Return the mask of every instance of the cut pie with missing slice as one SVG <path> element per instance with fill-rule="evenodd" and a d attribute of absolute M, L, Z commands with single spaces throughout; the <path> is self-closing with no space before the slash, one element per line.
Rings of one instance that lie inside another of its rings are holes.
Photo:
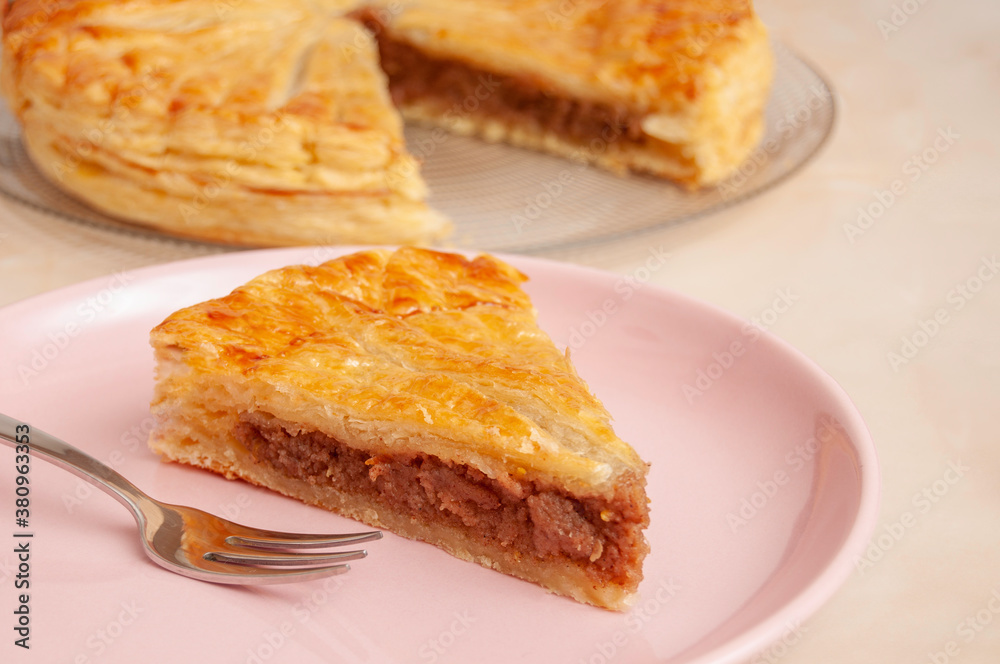
<path fill-rule="evenodd" d="M 407 151 L 401 117 L 565 157 L 618 172 L 635 171 L 670 179 L 693 189 L 719 183 L 745 162 L 760 139 L 774 64 L 766 30 L 748 0 L 336 0 L 76 0 L 23 0 L 0 4 L 3 27 L 0 87 L 22 130 L 33 163 L 56 187 L 111 215 L 161 231 L 190 238 L 254 246 L 349 243 L 434 244 L 451 234 L 451 222 L 429 206 L 417 156 L 432 153 L 417 143 L 416 155 Z M 446 134 L 436 129 L 431 146 L 443 142 Z"/>
<path fill-rule="evenodd" d="M 608 412 L 578 376 L 568 358 L 538 326 L 530 300 L 520 286 L 526 277 L 510 266 L 486 254 L 475 258 L 414 248 L 363 251 L 316 266 L 291 266 L 261 275 L 226 296 L 175 312 L 151 332 L 157 367 L 150 446 L 165 457 L 245 480 L 410 538 L 431 542 L 456 556 L 538 584 L 554 592 L 602 607 L 623 609 L 642 578 L 642 561 L 649 549 L 643 533 L 649 522 L 645 487 L 647 464 L 613 432 Z"/>

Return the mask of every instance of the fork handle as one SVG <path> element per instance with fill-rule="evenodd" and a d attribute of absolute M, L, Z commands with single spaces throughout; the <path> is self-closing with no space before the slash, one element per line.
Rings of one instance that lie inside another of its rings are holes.
<path fill-rule="evenodd" d="M 132 510 L 134 514 L 140 514 L 140 504 L 151 500 L 126 478 L 110 467 L 69 444 L 35 427 L 0 413 L 0 439 L 12 447 L 27 444 L 31 452 L 64 469 L 107 493 Z"/>

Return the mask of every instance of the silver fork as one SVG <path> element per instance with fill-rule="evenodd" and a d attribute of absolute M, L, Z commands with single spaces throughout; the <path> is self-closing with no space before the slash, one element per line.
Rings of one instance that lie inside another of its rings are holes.
<path fill-rule="evenodd" d="M 150 497 L 113 469 L 65 442 L 34 427 L 0 413 L 0 439 L 17 450 L 16 466 L 20 465 L 21 445 L 26 445 L 32 456 L 40 456 L 108 493 L 131 510 L 140 529 L 145 552 L 154 562 L 175 573 L 204 581 L 233 584 L 269 584 L 313 579 L 349 571 L 346 561 L 359 559 L 368 555 L 364 550 L 312 553 L 300 553 L 296 551 L 334 547 L 381 539 L 382 533 L 377 531 L 336 535 L 296 534 L 264 530 L 240 525 L 194 508 L 162 503 Z"/>

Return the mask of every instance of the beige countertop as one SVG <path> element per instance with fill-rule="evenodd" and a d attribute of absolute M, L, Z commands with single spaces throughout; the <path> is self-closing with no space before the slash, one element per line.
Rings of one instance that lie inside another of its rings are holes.
<path fill-rule="evenodd" d="M 835 89 L 838 115 L 832 138 L 814 160 L 785 183 L 749 201 L 686 224 L 587 249 L 548 252 L 549 257 L 629 274 L 655 249 L 668 253 L 669 261 L 651 277 L 654 283 L 706 300 L 749 319 L 768 308 L 778 291 L 793 294 L 796 303 L 769 328 L 815 361 L 844 387 L 867 421 L 881 457 L 883 480 L 881 515 L 872 548 L 837 594 L 802 626 L 780 661 L 789 664 L 924 662 L 972 664 L 1000 662 L 1000 366 L 1000 186 L 1000 4 L 986 0 L 954 2 L 849 0 L 839 3 L 762 0 L 757 5 L 772 34 L 817 67 Z M 0 197 L 0 305 L 93 277 L 217 250 L 132 237 L 57 219 Z"/>

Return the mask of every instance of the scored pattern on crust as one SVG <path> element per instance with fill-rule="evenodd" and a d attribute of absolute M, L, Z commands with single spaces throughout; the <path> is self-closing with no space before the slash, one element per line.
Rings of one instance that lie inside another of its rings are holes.
<path fill-rule="evenodd" d="M 385 421 L 409 431 L 434 433 L 439 440 L 427 451 L 441 458 L 474 465 L 493 477 L 517 463 L 530 477 L 559 475 L 592 492 L 606 491 L 624 471 L 644 474 L 644 467 L 632 449 L 612 432 L 608 413 L 579 378 L 567 358 L 535 324 L 535 313 L 520 286 L 524 277 L 510 267 L 484 255 L 471 261 L 456 255 L 405 248 L 396 252 L 370 251 L 315 267 L 296 266 L 265 274 L 227 296 L 177 312 L 152 332 L 157 346 L 184 349 L 184 363 L 196 371 L 231 371 L 236 379 L 266 384 L 274 391 L 258 407 L 284 419 L 299 422 L 312 411 L 322 413 L 315 430 L 324 430 L 323 419 L 331 414 Z"/>
<path fill-rule="evenodd" d="M 374 44 L 362 26 L 324 8 L 304 0 L 277 3 L 258 0 L 229 3 L 147 1 L 46 3 L 28 1 L 16 3 L 5 16 L 3 91 L 24 129 L 27 148 L 39 169 L 60 186 L 105 212 L 190 237 L 251 245 L 345 242 L 428 242 L 445 236 L 449 223 L 423 203 L 427 193 L 416 160 L 405 151 L 401 121 L 387 95 Z"/>

